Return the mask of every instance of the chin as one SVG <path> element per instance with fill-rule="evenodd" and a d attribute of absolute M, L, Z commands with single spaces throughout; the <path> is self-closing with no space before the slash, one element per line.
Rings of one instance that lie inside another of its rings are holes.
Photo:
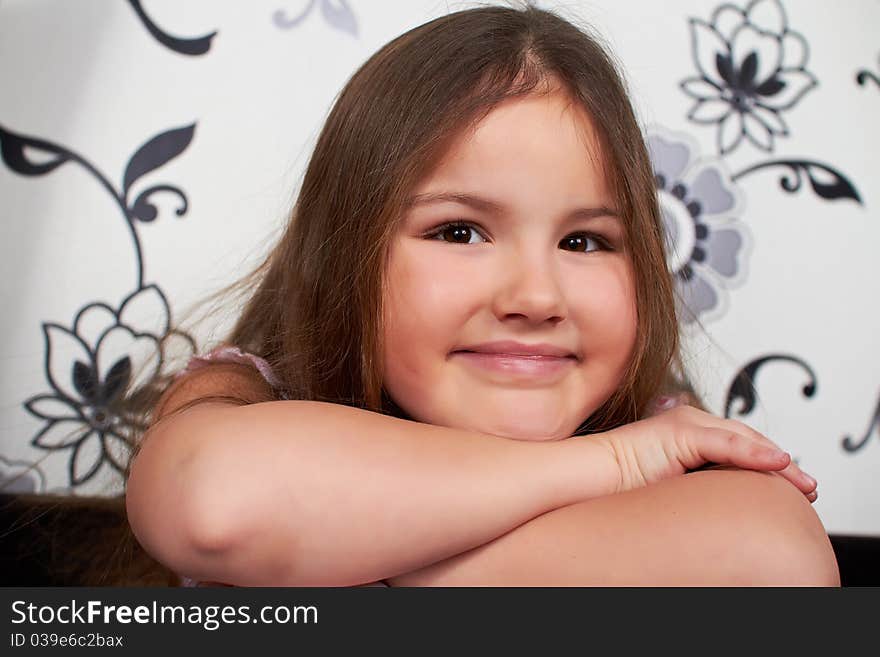
<path fill-rule="evenodd" d="M 508 419 L 500 422 L 492 422 L 488 423 L 484 420 L 465 427 L 461 427 L 496 436 L 517 440 L 539 442 L 546 442 L 562 440 L 570 437 L 579 426 L 579 422 L 571 426 L 569 422 L 564 425 L 549 424 L 545 421 L 537 421 L 533 422 L 525 421 L 512 422 Z"/>
<path fill-rule="evenodd" d="M 571 437 L 591 411 L 592 406 L 575 410 L 547 399 L 537 399 L 529 395 L 512 400 L 488 399 L 471 395 L 466 403 L 450 403 L 448 397 L 431 399 L 431 403 L 414 404 L 412 399 L 403 399 L 405 405 L 395 403 L 415 421 L 523 441 L 544 442 L 558 441 Z M 468 408 L 469 413 L 450 413 L 448 409 L 453 408 Z"/>

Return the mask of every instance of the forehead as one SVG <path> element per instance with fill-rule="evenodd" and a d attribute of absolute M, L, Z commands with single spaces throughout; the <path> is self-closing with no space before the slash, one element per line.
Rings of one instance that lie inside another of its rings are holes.
<path fill-rule="evenodd" d="M 515 193 L 526 199 L 530 191 L 565 202 L 576 200 L 600 200 L 610 203 L 601 146 L 593 121 L 583 107 L 561 90 L 508 99 L 497 106 L 475 125 L 453 139 L 433 171 L 417 186 L 416 193 L 472 189 L 475 185 L 507 195 Z"/>

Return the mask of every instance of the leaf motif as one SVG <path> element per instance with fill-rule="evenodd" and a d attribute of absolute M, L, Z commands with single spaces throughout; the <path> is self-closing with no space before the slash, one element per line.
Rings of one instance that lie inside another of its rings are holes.
<path fill-rule="evenodd" d="M 99 386 L 94 368 L 78 360 L 74 362 L 72 377 L 75 388 L 88 403 L 95 399 Z"/>
<path fill-rule="evenodd" d="M 131 375 L 131 362 L 129 357 L 125 356 L 115 363 L 108 372 L 103 388 L 100 401 L 104 403 L 112 403 L 122 394 L 128 385 Z"/>
<path fill-rule="evenodd" d="M 793 193 L 800 189 L 802 181 L 802 173 L 805 173 L 814 192 L 822 198 L 828 200 L 833 200 L 849 198 L 861 204 L 862 201 L 858 192 L 851 182 L 842 174 L 828 165 L 819 162 L 807 160 L 776 160 L 759 163 L 737 173 L 731 177 L 735 181 L 753 172 L 772 167 L 784 166 L 797 177 L 793 179 L 786 175 L 782 176 L 779 181 L 780 185 L 786 192 Z M 831 182 L 820 180 L 818 175 L 822 175 Z"/>
<path fill-rule="evenodd" d="M 757 94 L 769 97 L 777 94 L 785 88 L 786 84 L 785 82 L 774 76 L 766 80 L 755 90 Z"/>
<path fill-rule="evenodd" d="M 309 4 L 306 7 L 301 13 L 293 18 L 288 18 L 286 13 L 283 9 L 276 10 L 273 14 L 273 21 L 278 28 L 285 29 L 289 29 L 297 26 L 305 20 L 312 10 L 316 1 L 317 0 L 310 0 Z"/>
<path fill-rule="evenodd" d="M 191 38 L 184 38 L 176 37 L 166 33 L 153 22 L 142 8 L 140 0 L 129 0 L 129 3 L 152 36 L 163 45 L 176 52 L 186 55 L 203 55 L 210 49 L 212 40 L 217 33 L 216 31 L 201 37 Z"/>
<path fill-rule="evenodd" d="M 825 199 L 832 200 L 844 198 L 848 198 L 861 203 L 860 197 L 857 191 L 854 187 L 843 175 L 831 168 L 817 163 L 802 163 L 803 170 L 807 173 L 812 189 L 821 197 Z M 818 170 L 832 177 L 832 182 L 828 183 L 822 182 L 815 177 Z"/>
<path fill-rule="evenodd" d="M 752 51 L 747 55 L 742 64 L 739 75 L 739 83 L 742 88 L 747 88 L 751 86 L 758 69 L 758 58 L 756 52 Z"/>
<path fill-rule="evenodd" d="M 157 135 L 140 147 L 130 160 L 125 172 L 123 182 L 123 196 L 127 198 L 130 187 L 138 178 L 151 171 L 160 167 L 183 152 L 192 140 L 195 128 L 195 124 L 179 128 L 173 129 Z"/>
<path fill-rule="evenodd" d="M 716 69 L 723 80 L 731 87 L 736 87 L 738 84 L 738 80 L 737 75 L 733 68 L 732 64 L 731 57 L 720 52 L 716 54 Z"/>
<path fill-rule="evenodd" d="M 0 153 L 7 166 L 18 174 L 29 176 L 43 175 L 50 172 L 71 159 L 73 154 L 58 146 L 47 141 L 12 133 L 0 127 Z M 25 148 L 43 152 L 55 156 L 43 162 L 34 162 L 28 159 L 25 153 Z"/>
<path fill-rule="evenodd" d="M 321 5 L 322 13 L 327 22 L 336 28 L 357 36 L 357 22 L 353 13 L 345 0 L 322 0 Z"/>

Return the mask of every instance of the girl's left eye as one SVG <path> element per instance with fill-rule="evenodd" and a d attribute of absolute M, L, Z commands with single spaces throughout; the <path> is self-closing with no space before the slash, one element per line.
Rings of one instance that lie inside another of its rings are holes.
<path fill-rule="evenodd" d="M 577 233 L 566 237 L 560 242 L 560 247 L 573 251 L 589 252 L 599 250 L 610 250 L 610 245 L 605 239 L 597 235 L 586 233 Z"/>
<path fill-rule="evenodd" d="M 469 224 L 460 222 L 449 222 L 438 227 L 429 233 L 428 237 L 452 243 L 466 244 L 475 243 L 470 240 L 474 235 L 478 236 L 485 241 L 481 234 L 477 231 L 475 227 Z"/>
<path fill-rule="evenodd" d="M 461 222 L 451 222 L 442 225 L 431 231 L 426 237 L 451 243 L 466 244 L 480 243 L 472 240 L 475 236 L 483 241 L 487 241 L 473 225 Z M 608 242 L 602 237 L 589 233 L 575 233 L 562 239 L 559 244 L 560 248 L 572 251 L 590 252 L 598 250 L 607 250 L 611 248 Z"/>

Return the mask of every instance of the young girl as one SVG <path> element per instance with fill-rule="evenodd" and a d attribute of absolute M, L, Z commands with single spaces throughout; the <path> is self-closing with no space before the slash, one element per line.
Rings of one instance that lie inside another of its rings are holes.
<path fill-rule="evenodd" d="M 158 402 L 128 479 L 126 502 L 131 528 L 146 550 L 189 582 L 241 585 L 350 586 L 376 582 L 392 585 L 546 585 L 839 584 L 829 539 L 811 506 L 817 485 L 769 440 L 746 426 L 676 402 L 677 325 L 650 162 L 629 101 L 616 69 L 595 39 L 549 11 L 493 7 L 457 12 L 413 29 L 382 48 L 355 74 L 339 97 L 314 149 L 288 229 L 261 269 L 258 286 L 224 345 L 189 364 Z M 728 463 L 724 472 L 700 466 Z"/>

